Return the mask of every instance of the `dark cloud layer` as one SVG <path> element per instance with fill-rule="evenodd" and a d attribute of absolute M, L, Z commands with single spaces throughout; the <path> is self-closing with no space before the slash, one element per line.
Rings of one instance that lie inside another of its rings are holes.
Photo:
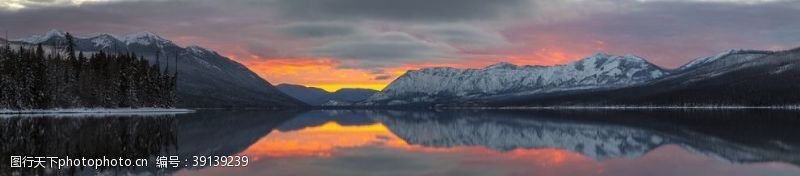
<path fill-rule="evenodd" d="M 736 3 L 688 1 L 661 1 L 615 0 L 593 1 L 568 0 L 558 1 L 508 0 L 487 1 L 483 0 L 270 0 L 266 1 L 244 0 L 217 1 L 213 0 L 197 0 L 159 1 L 137 0 L 131 1 L 48 6 L 38 2 L 35 8 L 11 10 L 0 10 L 0 30 L 7 30 L 15 37 L 37 34 L 56 28 L 79 34 L 91 34 L 103 32 L 118 34 L 141 31 L 151 31 L 185 45 L 194 44 L 207 47 L 241 60 L 254 59 L 320 57 L 337 60 L 340 68 L 378 69 L 416 63 L 462 63 L 477 59 L 494 59 L 485 57 L 523 56 L 533 51 L 556 48 L 575 53 L 609 52 L 616 54 L 631 53 L 644 56 L 661 65 L 674 67 L 691 59 L 734 48 L 785 49 L 800 46 L 800 1 L 789 1 Z"/>
<path fill-rule="evenodd" d="M 327 23 L 299 23 L 295 24 L 292 24 L 285 26 L 280 27 L 279 31 L 294 37 L 303 38 L 315 38 L 337 36 L 344 36 L 357 33 L 358 29 L 353 26 L 343 25 L 345 24 Z"/>
<path fill-rule="evenodd" d="M 447 22 L 467 20 L 483 20 L 499 18 L 512 15 L 524 15 L 529 9 L 524 9 L 530 6 L 530 2 L 523 0 L 496 0 L 492 1 L 480 0 L 404 0 L 400 1 L 390 0 L 290 0 L 277 0 L 275 4 L 283 15 L 288 18 L 310 20 L 385 20 L 408 21 L 426 21 Z"/>
<path fill-rule="evenodd" d="M 387 75 L 381 75 L 377 76 L 373 79 L 378 80 L 387 80 L 391 78 L 391 76 Z"/>
<path fill-rule="evenodd" d="M 440 45 L 422 40 L 416 38 L 405 33 L 397 32 L 384 32 L 386 33 L 369 34 L 362 36 L 352 37 L 345 41 L 341 41 L 331 42 L 325 45 L 311 49 L 311 52 L 319 56 L 344 59 L 349 60 L 353 60 L 356 62 L 346 62 L 344 67 L 362 67 L 366 68 L 391 66 L 393 64 L 407 63 L 407 61 L 423 61 L 429 59 L 440 59 L 450 57 L 451 49 L 444 45 Z"/>
<path fill-rule="evenodd" d="M 748 4 L 695 3 L 685 2 L 661 2 L 642 5 L 633 11 L 622 13 L 603 13 L 587 18 L 543 24 L 536 24 L 525 26 L 510 34 L 515 41 L 535 41 L 540 38 L 548 37 L 541 34 L 555 34 L 561 42 L 570 43 L 576 47 L 583 45 L 594 45 L 593 41 L 603 41 L 602 51 L 619 54 L 630 53 L 644 56 L 656 63 L 669 67 L 674 67 L 686 63 L 690 59 L 710 55 L 730 49 L 757 49 L 774 50 L 787 49 L 800 46 L 800 21 L 793 19 L 800 19 L 800 1 L 752 5 Z M 546 43 L 540 42 L 531 44 L 533 49 Z"/>

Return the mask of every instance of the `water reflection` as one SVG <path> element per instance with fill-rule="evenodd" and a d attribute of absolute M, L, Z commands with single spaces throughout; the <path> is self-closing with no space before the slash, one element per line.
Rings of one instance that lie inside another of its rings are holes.
<path fill-rule="evenodd" d="M 74 175 L 89 174 L 95 172 L 113 172 L 134 169 L 130 167 L 103 168 L 99 171 L 95 171 L 91 168 L 73 167 L 61 170 L 47 169 L 10 168 L 10 156 L 19 156 L 73 158 L 115 158 L 146 159 L 157 155 L 175 150 L 176 144 L 176 120 L 168 115 L 158 115 L 156 116 L 112 116 L 79 118 L 81 117 L 23 117 L 19 116 L 0 118 L 0 150 L 2 154 L 0 169 L 2 173 L 18 175 L 34 175 L 51 174 Z"/>
<path fill-rule="evenodd" d="M 164 155 L 174 155 L 186 159 L 192 156 L 247 155 L 252 159 L 249 167 L 186 167 L 159 169 L 154 167 L 114 168 L 97 171 L 90 168 L 75 168 L 54 171 L 11 168 L 6 164 L 0 164 L 0 173 L 13 173 L 22 175 L 41 174 L 90 175 L 99 173 L 110 174 L 249 175 L 796 175 L 800 174 L 800 133 L 795 131 L 800 124 L 798 113 L 777 111 L 695 112 L 651 111 L 647 112 L 613 111 L 394 111 L 333 110 L 300 112 L 288 111 L 227 111 L 209 110 L 190 114 L 134 116 L 90 117 L 0 117 L 2 162 L 7 164 L 9 155 L 109 157 L 148 158 Z"/>
<path fill-rule="evenodd" d="M 687 149 L 719 157 L 734 162 L 781 161 L 800 165 L 800 134 L 795 131 L 800 122 L 795 112 L 778 112 L 772 111 L 760 112 L 742 111 L 733 113 L 717 112 L 685 112 L 663 111 L 641 112 L 622 111 L 616 112 L 605 111 L 601 112 L 515 111 L 504 111 L 494 112 L 486 111 L 416 112 L 391 111 L 371 116 L 389 127 L 393 132 L 410 143 L 433 147 L 482 146 L 500 151 L 506 151 L 521 148 L 555 148 L 569 150 L 599 160 L 614 158 L 636 158 L 660 146 L 667 144 L 679 145 Z"/>
<path fill-rule="evenodd" d="M 443 112 L 421 111 L 314 111 L 298 115 L 239 154 L 259 157 L 261 172 L 241 170 L 240 174 L 268 173 L 282 175 L 356 175 L 360 174 L 407 175 L 516 175 L 676 175 L 797 175 L 800 171 L 797 166 L 800 160 L 800 135 L 793 130 L 800 124 L 794 112 L 759 111 L 720 112 L 683 112 L 661 111 L 640 112 L 620 111 L 575 111 L 569 112 L 547 111 L 449 111 Z M 204 172 L 189 172 L 184 174 L 223 173 L 218 169 L 212 168 Z"/>
<path fill-rule="evenodd" d="M 0 119 L 0 149 L 2 153 L 0 173 L 11 175 L 65 175 L 126 174 L 168 174 L 183 169 L 200 169 L 187 167 L 184 162 L 177 168 L 160 169 L 155 167 L 155 158 L 159 156 L 178 156 L 182 160 L 197 156 L 233 155 L 240 152 L 260 138 L 267 135 L 280 124 L 294 116 L 297 112 L 287 111 L 201 111 L 193 114 L 173 114 L 89 115 L 65 115 L 53 116 L 47 115 L 25 116 L 5 116 Z M 71 167 L 64 169 L 52 169 L 10 168 L 10 156 L 28 156 L 69 158 L 111 158 L 148 159 L 149 163 L 148 167 L 114 167 L 110 168 L 100 167 L 98 171 L 91 167 Z"/>

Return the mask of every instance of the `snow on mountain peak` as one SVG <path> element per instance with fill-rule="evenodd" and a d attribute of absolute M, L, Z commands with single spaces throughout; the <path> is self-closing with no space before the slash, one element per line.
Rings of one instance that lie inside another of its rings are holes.
<path fill-rule="evenodd" d="M 129 46 L 135 44 L 145 46 L 154 45 L 161 48 L 174 45 L 172 42 L 157 35 L 151 32 L 144 31 L 144 32 L 131 33 L 121 37 L 107 33 L 100 33 L 96 35 L 85 37 L 74 36 L 77 44 L 87 43 L 96 48 L 103 49 L 109 48 L 117 44 Z M 28 43 L 29 44 L 37 44 L 49 41 L 54 39 L 63 40 L 67 33 L 61 30 L 53 29 L 44 34 L 34 35 L 28 37 L 12 40 L 11 41 Z"/>
<path fill-rule="evenodd" d="M 588 57 L 587 56 L 587 60 L 589 58 L 604 58 L 611 57 L 612 55 L 605 53 L 601 52 L 597 52 L 595 53 L 594 53 Z"/>
<path fill-rule="evenodd" d="M 605 53 L 595 53 L 587 57 L 575 62 L 578 62 L 586 60 L 591 60 L 606 59 L 619 60 L 623 60 L 639 62 L 647 62 L 645 59 L 638 56 L 632 54 L 628 54 L 620 56 L 613 55 Z"/>
<path fill-rule="evenodd" d="M 189 45 L 191 46 L 187 46 L 186 49 L 193 53 L 198 54 L 202 54 L 211 53 L 213 52 L 209 50 L 196 45 Z"/>
<path fill-rule="evenodd" d="M 647 62 L 646 59 L 643 58 L 636 55 L 630 54 L 626 54 L 622 56 L 619 56 L 624 59 L 633 61 L 642 62 Z"/>
<path fill-rule="evenodd" d="M 112 39 L 119 40 L 121 39 L 117 36 L 112 34 L 106 33 L 101 33 L 93 37 L 89 37 L 92 38 L 97 38 Z"/>
<path fill-rule="evenodd" d="M 64 30 L 56 29 L 52 29 L 46 33 L 46 36 L 57 36 L 62 37 L 66 35 L 66 32 L 62 31 Z"/>
<path fill-rule="evenodd" d="M 195 50 L 205 50 L 205 48 L 203 48 L 197 45 L 189 45 L 185 48 Z"/>
<path fill-rule="evenodd" d="M 666 71 L 634 55 L 620 56 L 614 56 L 600 53 L 565 65 L 530 67 L 520 67 L 507 63 L 500 63 L 481 69 L 461 69 L 444 67 L 428 68 L 408 72 L 394 81 L 383 91 L 376 94 L 368 100 L 376 103 L 385 102 L 403 104 L 399 101 L 426 102 L 432 102 L 443 97 L 470 98 L 517 94 L 533 94 L 599 88 L 609 88 L 627 86 L 640 83 L 666 75 Z"/>
<path fill-rule="evenodd" d="M 13 41 L 23 42 L 32 44 L 36 44 L 41 43 L 50 39 L 54 37 L 62 37 L 66 36 L 66 32 L 62 30 L 56 29 L 52 29 L 43 35 L 35 35 L 28 37 L 12 40 Z"/>
<path fill-rule="evenodd" d="M 568 65 L 580 71 L 587 70 L 590 72 L 599 72 L 617 69 L 622 70 L 633 68 L 638 68 L 651 67 L 656 68 L 657 72 L 652 73 L 656 77 L 662 75 L 661 70 L 658 66 L 653 65 L 641 57 L 629 54 L 621 56 L 617 56 L 603 53 L 597 53 L 590 56 L 580 60 L 573 62 Z"/>
<path fill-rule="evenodd" d="M 500 62 L 486 67 L 483 69 L 513 69 L 517 68 L 517 65 L 512 64 L 507 62 Z"/>
<path fill-rule="evenodd" d="M 103 33 L 96 36 L 89 38 L 92 40 L 91 41 L 95 47 L 106 48 L 110 47 L 116 42 L 120 41 L 118 37 L 114 35 L 105 33 Z"/>
<path fill-rule="evenodd" d="M 168 40 L 164 39 L 157 35 L 153 33 L 148 31 L 143 31 L 145 32 L 138 32 L 129 34 L 123 37 L 123 41 L 128 45 L 135 44 L 145 45 L 149 45 L 154 42 L 161 41 L 165 42 L 169 42 Z"/>
<path fill-rule="evenodd" d="M 773 52 L 769 51 L 752 50 L 738 49 L 731 49 L 726 51 L 710 56 L 698 58 L 676 69 L 676 71 L 682 71 L 697 67 L 697 66 L 709 64 L 722 59 L 731 56 L 738 55 L 743 56 L 736 59 L 724 59 L 727 61 L 729 60 L 734 63 L 736 62 L 750 60 Z"/>

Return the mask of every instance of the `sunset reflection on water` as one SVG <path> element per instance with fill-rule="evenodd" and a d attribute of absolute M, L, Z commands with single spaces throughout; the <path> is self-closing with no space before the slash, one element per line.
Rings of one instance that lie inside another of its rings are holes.
<path fill-rule="evenodd" d="M 488 113 L 482 116 L 478 113 L 450 114 L 443 115 L 390 113 L 357 113 L 346 111 L 312 111 L 298 116 L 272 129 L 261 137 L 253 138 L 246 148 L 234 154 L 248 156 L 252 162 L 246 167 L 224 168 L 212 167 L 181 170 L 176 175 L 399 175 L 599 175 L 795 175 L 800 173 L 800 167 L 790 163 L 794 157 L 772 157 L 771 161 L 747 160 L 747 156 L 724 152 L 752 152 L 748 150 L 738 151 L 736 147 L 749 147 L 742 145 L 732 144 L 704 136 L 667 136 L 641 128 L 574 121 L 509 117 Z M 674 139 L 685 139 L 719 142 L 685 143 Z M 522 136 L 522 138 L 507 139 L 503 136 Z M 540 138 L 540 135 L 555 135 L 550 138 Z M 668 139 L 652 141 L 653 137 Z M 764 150 L 766 155 L 776 151 Z M 746 158 L 736 160 L 740 156 Z"/>
<path fill-rule="evenodd" d="M 459 153 L 480 156 L 484 159 L 499 160 L 523 160 L 528 163 L 544 166 L 551 166 L 563 164 L 567 161 L 573 162 L 578 161 L 587 162 L 591 160 L 583 156 L 566 150 L 549 148 L 535 149 L 516 149 L 505 152 L 500 152 L 483 147 L 467 146 L 441 147 L 429 147 L 410 144 L 396 135 L 382 123 L 378 123 L 363 125 L 341 125 L 334 121 L 329 121 L 321 125 L 303 128 L 298 130 L 286 131 L 274 130 L 268 135 L 260 139 L 244 151 L 238 154 L 249 156 L 256 160 L 267 158 L 304 157 L 332 157 L 342 150 L 369 147 L 377 147 L 412 152 L 435 153 Z"/>

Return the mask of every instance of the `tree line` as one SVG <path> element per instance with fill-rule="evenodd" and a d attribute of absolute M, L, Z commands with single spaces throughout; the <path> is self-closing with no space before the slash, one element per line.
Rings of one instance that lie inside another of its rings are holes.
<path fill-rule="evenodd" d="M 8 42 L 0 51 L 0 109 L 40 109 L 63 108 L 120 108 L 157 107 L 162 108 L 173 107 L 176 101 L 176 85 L 177 71 L 170 71 L 169 65 L 164 70 L 160 65 L 160 53 L 156 51 L 156 64 L 150 64 L 144 57 L 131 53 L 118 53 L 112 54 L 101 51 L 85 54 L 81 51 L 76 51 L 74 37 L 67 32 L 65 41 L 45 49 L 41 44 L 34 46 L 27 46 L 21 45 L 13 50 Z"/>

